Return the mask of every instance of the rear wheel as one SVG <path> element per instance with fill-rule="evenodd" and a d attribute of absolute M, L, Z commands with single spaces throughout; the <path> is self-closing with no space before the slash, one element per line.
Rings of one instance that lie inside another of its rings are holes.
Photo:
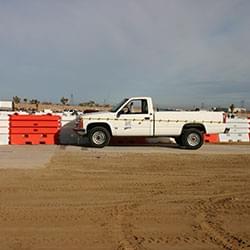
<path fill-rule="evenodd" d="M 101 148 L 109 144 L 111 136 L 110 135 L 109 131 L 104 127 L 93 127 L 89 132 L 89 137 L 90 145 L 93 147 Z"/>
<path fill-rule="evenodd" d="M 189 149 L 196 149 L 200 148 L 203 144 L 203 133 L 197 129 L 193 128 L 188 129 L 184 130 L 181 136 L 182 145 L 186 148 Z"/>

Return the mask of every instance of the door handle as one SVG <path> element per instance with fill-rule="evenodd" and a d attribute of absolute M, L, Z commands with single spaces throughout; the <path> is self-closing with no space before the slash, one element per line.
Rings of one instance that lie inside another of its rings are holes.
<path fill-rule="evenodd" d="M 143 119 L 147 120 L 150 120 L 150 117 L 146 117 Z"/>

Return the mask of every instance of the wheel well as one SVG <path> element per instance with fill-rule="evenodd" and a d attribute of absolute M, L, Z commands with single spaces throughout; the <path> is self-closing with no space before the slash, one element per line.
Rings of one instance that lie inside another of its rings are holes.
<path fill-rule="evenodd" d="M 195 123 L 191 123 L 193 124 L 185 124 L 183 127 L 182 131 L 184 131 L 186 129 L 194 128 L 199 130 L 201 132 L 206 133 L 206 130 L 203 124 Z"/>
<path fill-rule="evenodd" d="M 92 123 L 88 125 L 87 128 L 87 134 L 92 128 L 97 127 L 102 127 L 106 128 L 109 132 L 112 137 L 112 132 L 110 126 L 106 123 Z"/>

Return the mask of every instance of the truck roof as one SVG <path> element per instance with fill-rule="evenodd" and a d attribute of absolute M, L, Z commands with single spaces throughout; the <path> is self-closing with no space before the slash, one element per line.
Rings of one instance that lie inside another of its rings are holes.
<path fill-rule="evenodd" d="M 153 99 L 151 97 L 141 96 L 134 96 L 136 97 L 133 96 L 128 98 L 129 99 Z"/>

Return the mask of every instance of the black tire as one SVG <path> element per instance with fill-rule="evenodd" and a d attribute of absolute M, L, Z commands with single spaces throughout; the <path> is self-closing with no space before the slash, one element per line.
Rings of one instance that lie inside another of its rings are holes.
<path fill-rule="evenodd" d="M 109 144 L 111 136 L 109 131 L 104 127 L 95 127 L 91 129 L 90 130 L 88 134 L 90 145 L 90 146 L 98 148 L 102 148 L 107 145 Z"/>
<path fill-rule="evenodd" d="M 187 149 L 193 149 L 191 150 L 199 149 L 203 144 L 204 143 L 203 134 L 200 130 L 193 128 L 189 128 L 191 129 L 185 129 L 182 134 L 181 137 L 182 145 Z"/>

